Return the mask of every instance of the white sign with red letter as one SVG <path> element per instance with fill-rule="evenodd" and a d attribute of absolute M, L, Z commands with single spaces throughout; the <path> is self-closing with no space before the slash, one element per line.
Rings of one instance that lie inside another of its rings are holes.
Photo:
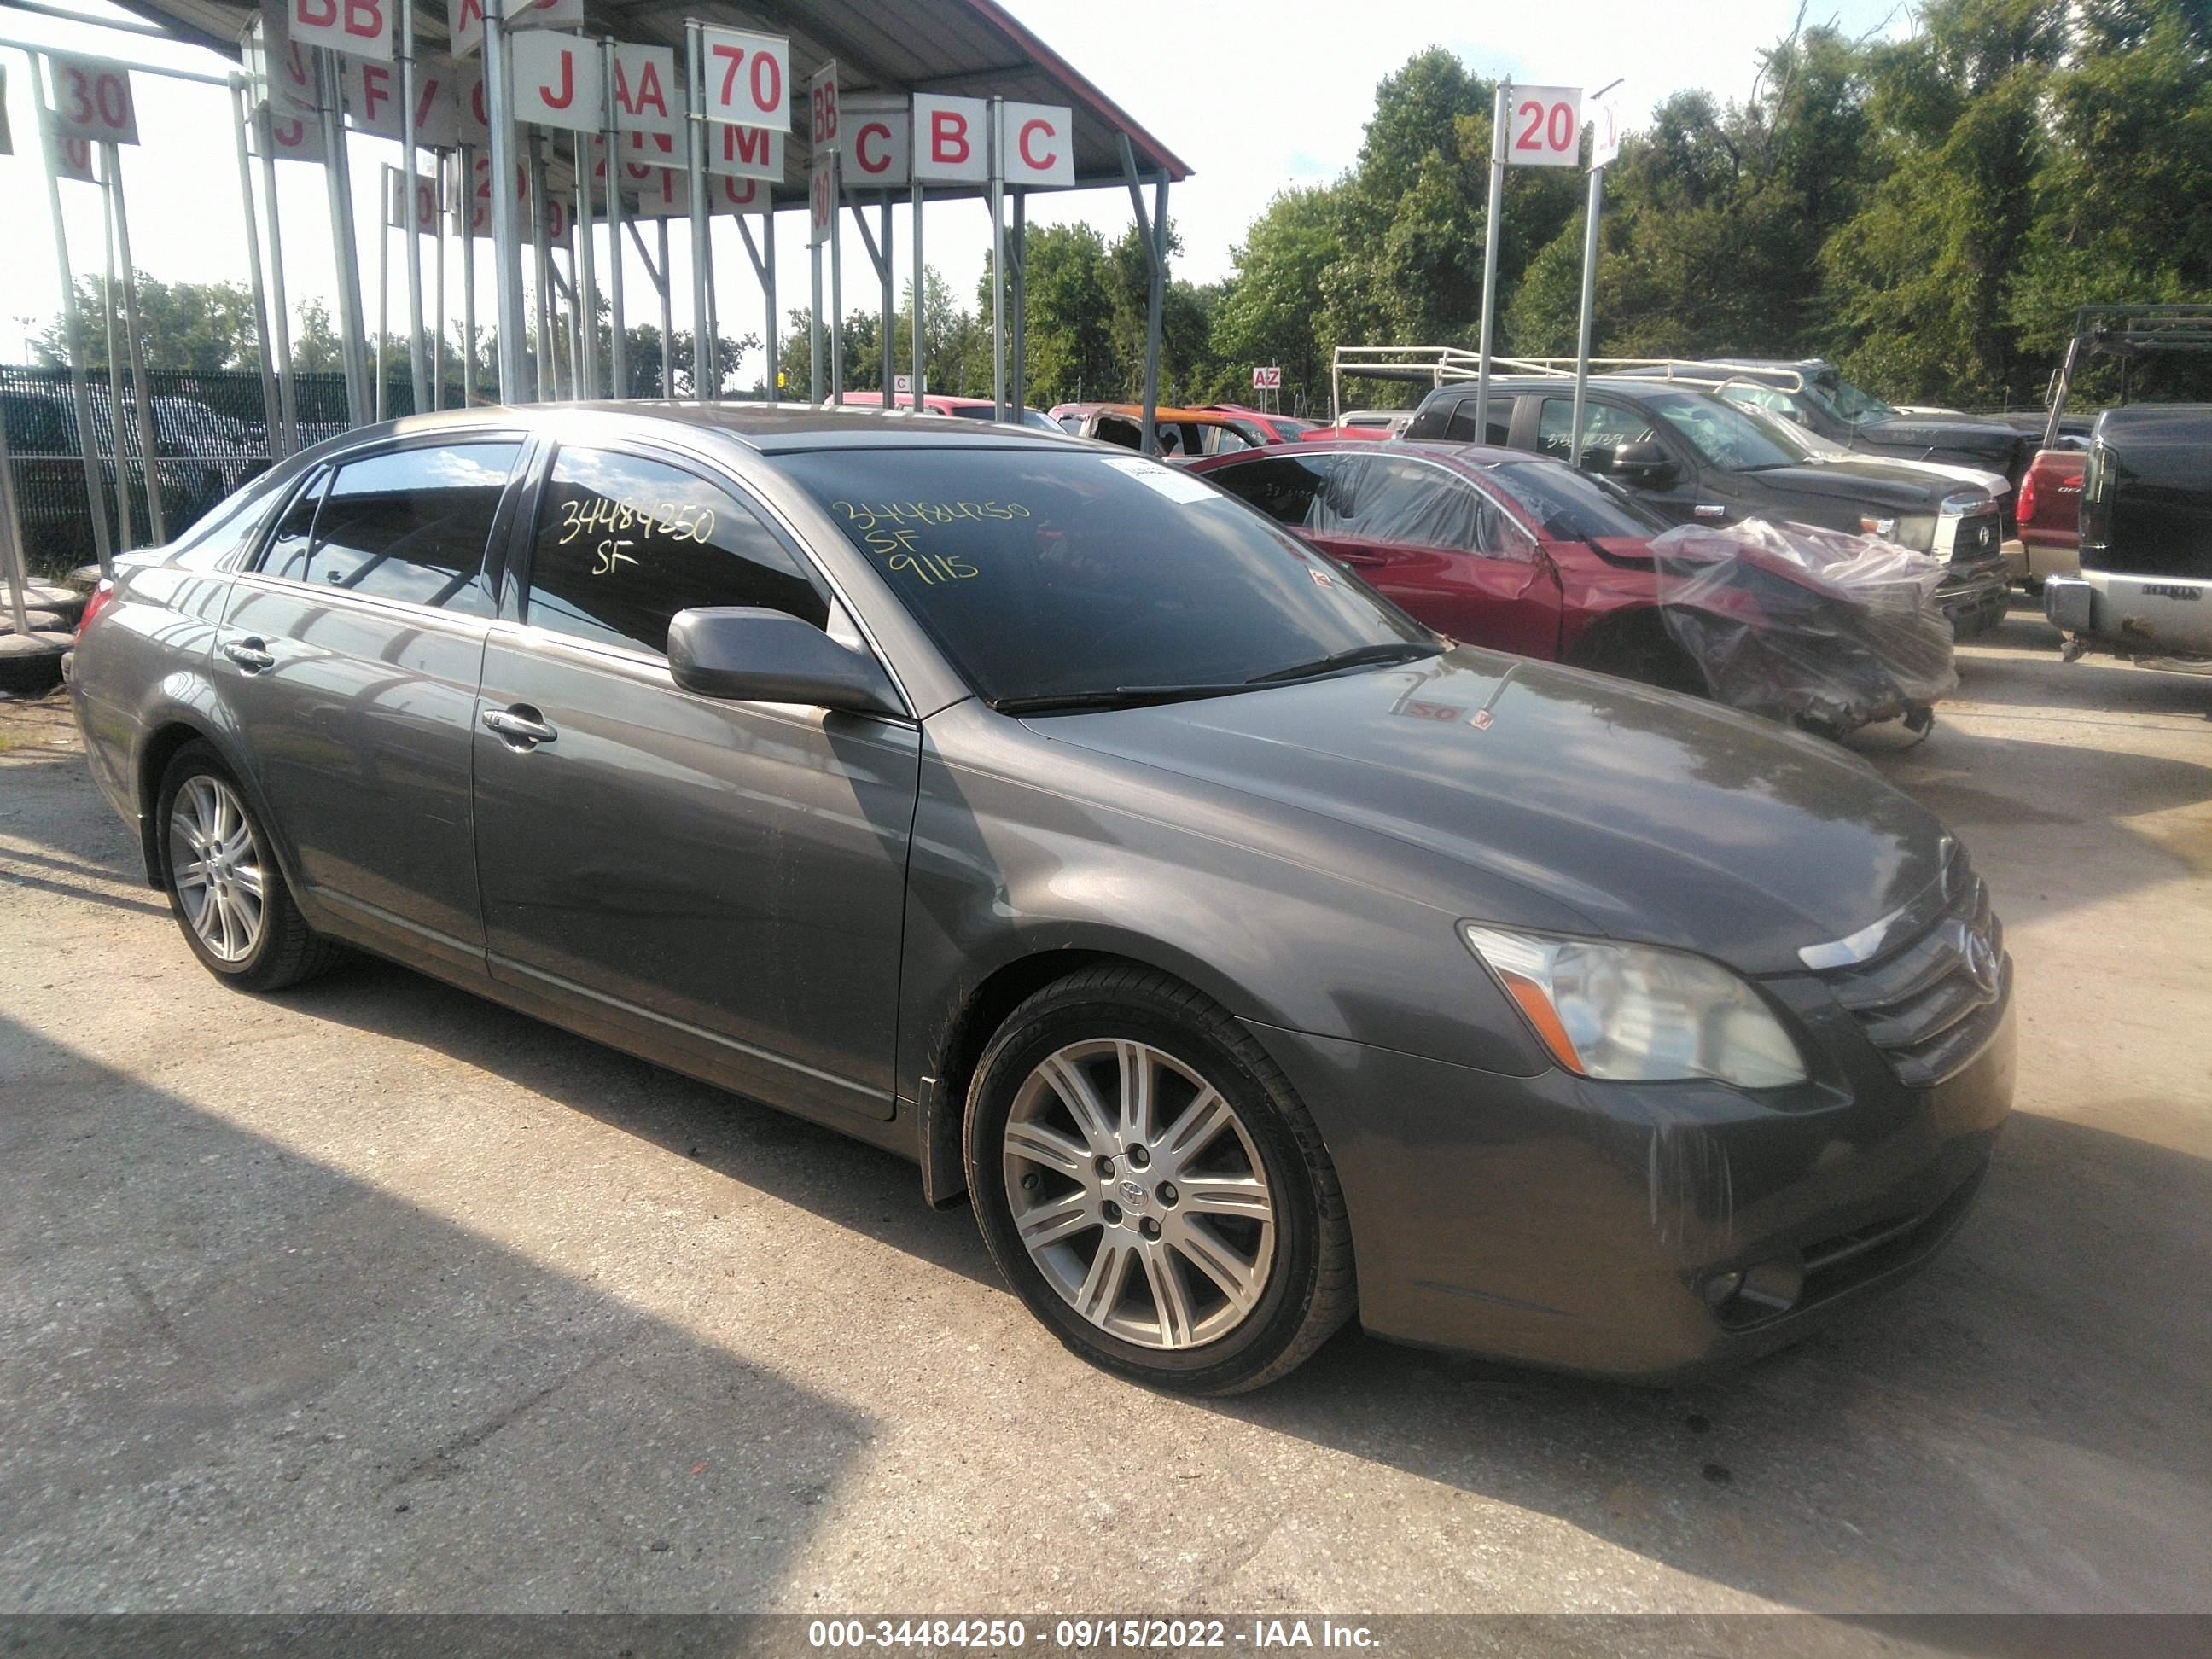
<path fill-rule="evenodd" d="M 92 167 L 91 140 L 71 137 L 53 131 L 52 112 L 41 106 L 39 118 L 47 123 L 56 175 L 59 179 L 76 180 L 90 184 L 98 183 Z"/>
<path fill-rule="evenodd" d="M 434 172 L 418 174 L 416 179 L 416 229 L 425 234 L 435 234 L 439 227 L 439 179 Z M 386 222 L 388 228 L 399 229 L 405 227 L 407 187 L 404 170 L 387 165 L 384 169 L 386 196 Z"/>
<path fill-rule="evenodd" d="M 512 82 L 516 120 L 577 131 L 599 131 L 603 125 L 601 53 L 597 45 L 572 36 L 535 30 L 516 36 L 511 43 Z"/>
<path fill-rule="evenodd" d="M 817 152 L 812 163 L 810 179 L 810 247 L 820 245 L 830 238 L 836 211 L 834 156 L 828 152 Z"/>
<path fill-rule="evenodd" d="M 919 93 L 913 99 L 913 178 L 927 183 L 984 183 L 990 178 L 988 134 L 988 105 L 985 100 Z"/>
<path fill-rule="evenodd" d="M 840 148 L 840 117 L 837 65 L 834 58 L 824 63 L 809 80 L 810 143 L 811 149 L 834 151 Z"/>
<path fill-rule="evenodd" d="M 1582 90 L 1577 87 L 1511 87 L 1507 153 L 1509 165 L 1574 167 L 1579 162 Z"/>
<path fill-rule="evenodd" d="M 707 28 L 701 32 L 705 53 L 705 112 L 709 120 L 790 131 L 788 41 L 781 38 L 726 28 Z"/>
<path fill-rule="evenodd" d="M 521 0 L 521 3 L 502 4 L 503 27 L 510 33 L 529 29 L 579 27 L 585 22 L 583 0 Z M 479 52 L 483 36 L 483 11 L 482 0 L 447 0 L 450 50 L 458 56 Z"/>
<path fill-rule="evenodd" d="M 856 95 L 846 100 L 841 114 L 845 136 L 842 169 L 845 183 L 854 187 L 902 188 L 910 182 L 910 110 L 905 99 L 874 99 Z"/>
<path fill-rule="evenodd" d="M 710 213 L 767 213 L 772 210 L 771 185 L 763 179 L 720 176 L 709 180 Z"/>
<path fill-rule="evenodd" d="M 1282 372 L 1279 366 L 1255 367 L 1252 374 L 1252 387 L 1255 390 L 1280 390 Z"/>
<path fill-rule="evenodd" d="M 1073 187 L 1075 183 L 1072 140 L 1073 111 L 1069 107 L 1008 102 L 1000 107 L 1000 176 L 1006 184 L 1023 188 Z"/>
<path fill-rule="evenodd" d="M 1601 168 L 1617 158 L 1624 135 L 1620 90 L 1617 87 L 1592 102 L 1589 110 L 1592 131 L 1592 150 L 1590 164 L 1592 170 Z"/>
<path fill-rule="evenodd" d="M 676 135 L 679 131 L 679 118 L 672 106 L 672 97 L 678 85 L 674 52 L 669 47 L 619 43 L 615 46 L 616 124 L 620 131 Z"/>
<path fill-rule="evenodd" d="M 435 149 L 453 148 L 459 139 L 460 107 L 453 63 L 425 55 L 418 63 L 416 78 L 416 136 L 418 145 Z M 355 77 L 358 90 L 349 100 L 356 127 L 398 142 L 403 137 L 399 100 L 401 77 L 398 65 L 363 62 Z"/>
<path fill-rule="evenodd" d="M 390 62 L 395 56 L 396 7 L 404 0 L 287 0 L 284 15 L 285 30 L 289 40 L 301 46 L 325 47 L 355 56 Z"/>
<path fill-rule="evenodd" d="M 57 55 L 51 58 L 54 82 L 53 125 L 58 134 L 95 141 L 135 145 L 139 142 L 128 71 L 97 59 Z"/>
<path fill-rule="evenodd" d="M 707 141 L 707 169 L 709 173 L 728 177 L 781 181 L 785 176 L 787 134 L 761 128 L 724 125 L 710 129 Z"/>

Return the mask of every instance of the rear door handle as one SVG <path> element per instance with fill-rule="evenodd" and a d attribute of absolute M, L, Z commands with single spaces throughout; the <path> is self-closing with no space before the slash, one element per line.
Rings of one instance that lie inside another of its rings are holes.
<path fill-rule="evenodd" d="M 526 705 L 517 705 L 504 710 L 485 710 L 481 716 L 483 724 L 514 746 L 526 749 L 553 741 L 557 738 L 557 729 L 540 718 L 537 711 Z"/>
<path fill-rule="evenodd" d="M 276 659 L 265 647 L 264 641 L 257 637 L 225 642 L 222 647 L 224 654 L 246 672 L 254 673 L 273 667 Z"/>
<path fill-rule="evenodd" d="M 1694 516 L 1700 520 L 1719 520 L 1726 518 L 1728 509 L 1724 504 L 1709 504 L 1700 503 L 1693 507 Z"/>

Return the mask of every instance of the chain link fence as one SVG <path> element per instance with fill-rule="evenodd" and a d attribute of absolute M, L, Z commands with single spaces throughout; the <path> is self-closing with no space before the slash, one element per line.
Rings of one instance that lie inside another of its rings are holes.
<path fill-rule="evenodd" d="M 271 452 L 261 379 L 256 371 L 152 371 L 145 377 L 155 452 L 149 462 L 126 372 L 118 388 L 104 372 L 87 375 L 101 499 L 117 550 L 151 544 L 155 539 L 146 494 L 149 471 L 158 492 L 167 535 L 173 539 L 224 497 L 270 465 Z M 66 368 L 0 365 L 0 401 L 28 563 L 33 574 L 54 578 L 98 556 L 70 378 Z M 343 374 L 333 373 L 294 375 L 301 447 L 343 433 L 349 425 Z M 386 413 L 394 416 L 413 412 L 411 386 L 404 373 L 386 386 Z M 459 405 L 460 388 L 447 387 L 445 407 Z"/>

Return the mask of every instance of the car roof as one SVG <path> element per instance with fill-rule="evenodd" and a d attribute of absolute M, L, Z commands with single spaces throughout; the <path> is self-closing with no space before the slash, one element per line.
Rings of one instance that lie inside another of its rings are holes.
<path fill-rule="evenodd" d="M 1637 379 L 1612 375 L 1589 377 L 1587 386 L 1630 395 L 1645 395 L 1670 391 L 1681 395 L 1707 395 L 1703 387 L 1694 383 Z M 1491 390 L 1513 392 L 1553 391 L 1571 397 L 1573 381 L 1565 376 L 1533 375 L 1492 376 Z M 1433 400 L 1448 394 L 1455 403 L 1472 400 L 1478 393 L 1473 382 L 1450 384 L 1429 394 Z"/>
<path fill-rule="evenodd" d="M 580 415 L 671 426 L 726 438 L 759 453 L 770 454 L 832 448 L 994 447 L 1061 445 L 1073 441 L 1066 434 L 1014 422 L 986 422 L 871 404 L 844 408 L 800 404 L 637 399 L 518 405 L 491 405 L 401 418 L 382 429 L 404 435 L 524 423 L 553 422 Z M 354 441 L 376 433 L 380 428 L 361 427 L 343 435 Z"/>

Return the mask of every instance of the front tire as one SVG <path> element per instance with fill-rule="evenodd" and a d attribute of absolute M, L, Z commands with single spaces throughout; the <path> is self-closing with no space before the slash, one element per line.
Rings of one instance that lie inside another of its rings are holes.
<path fill-rule="evenodd" d="M 263 992 L 280 989 L 319 975 L 335 960 L 338 948 L 312 931 L 292 897 L 265 833 L 255 819 L 233 774 L 207 743 L 185 744 L 168 763 L 157 794 L 157 842 L 161 849 L 162 884 L 185 939 L 203 964 L 220 978 L 243 989 Z"/>
<path fill-rule="evenodd" d="M 1294 1370 L 1352 1314 L 1355 1300 L 1350 1231 L 1335 1172 L 1310 1117 L 1267 1054 L 1228 1012 L 1170 976 L 1131 966 L 1085 970 L 1037 993 L 1015 1010 L 984 1051 L 970 1085 L 966 1126 L 966 1172 L 981 1231 L 994 1261 L 1032 1311 L 1074 1352 L 1106 1370 L 1149 1385 L 1198 1395 L 1224 1395 L 1259 1387 Z"/>

